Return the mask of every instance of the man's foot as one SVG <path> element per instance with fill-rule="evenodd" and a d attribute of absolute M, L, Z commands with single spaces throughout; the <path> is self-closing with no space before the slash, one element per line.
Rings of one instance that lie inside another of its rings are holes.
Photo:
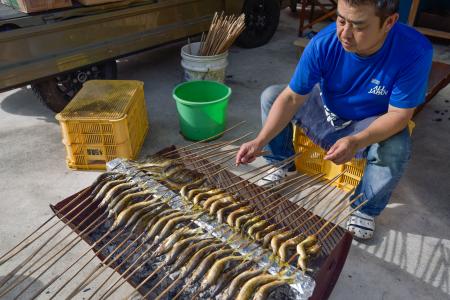
<path fill-rule="evenodd" d="M 267 171 L 267 175 L 265 176 L 261 179 L 256 182 L 257 185 L 265 187 L 270 187 L 281 181 L 282 179 L 296 174 L 295 167 L 291 169 L 285 169 L 273 167 Z"/>
<path fill-rule="evenodd" d="M 366 214 L 359 211 L 354 211 L 350 216 L 347 222 L 346 227 L 349 232 L 357 239 L 363 240 L 367 240 L 372 238 L 374 233 L 375 228 L 375 224 L 374 217 Z"/>

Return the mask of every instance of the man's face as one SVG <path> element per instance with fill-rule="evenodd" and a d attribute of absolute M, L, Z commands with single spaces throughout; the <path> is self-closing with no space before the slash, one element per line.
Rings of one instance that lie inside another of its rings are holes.
<path fill-rule="evenodd" d="M 340 0 L 338 3 L 338 15 L 336 23 L 337 27 L 337 35 L 343 47 L 346 51 L 353 52 L 363 56 L 367 56 L 372 54 L 378 50 L 382 45 L 387 34 L 394 24 L 398 17 L 397 14 L 389 17 L 381 27 L 380 24 L 380 19 L 375 13 L 375 7 L 371 4 L 355 6 L 351 6 L 344 0 Z"/>

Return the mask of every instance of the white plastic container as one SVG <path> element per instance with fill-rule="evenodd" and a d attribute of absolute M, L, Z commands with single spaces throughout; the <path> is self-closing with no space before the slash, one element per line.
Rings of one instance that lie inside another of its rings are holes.
<path fill-rule="evenodd" d="M 199 56 L 198 54 L 200 45 L 200 41 L 183 46 L 181 50 L 181 58 L 182 56 L 181 64 L 184 69 L 184 78 L 186 81 L 199 80 L 211 80 L 223 83 L 225 79 L 226 68 L 228 64 L 228 51 L 218 55 L 210 56 Z"/>

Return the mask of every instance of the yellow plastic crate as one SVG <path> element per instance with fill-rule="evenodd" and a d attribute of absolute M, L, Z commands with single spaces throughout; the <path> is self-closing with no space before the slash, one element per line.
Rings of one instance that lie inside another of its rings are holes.
<path fill-rule="evenodd" d="M 63 143 L 66 147 L 67 153 L 67 163 L 70 168 L 84 170 L 104 170 L 107 162 L 118 157 L 133 159 L 138 155 L 143 143 L 149 127 L 143 88 L 143 82 L 127 80 L 92 80 L 85 83 L 82 88 L 73 99 L 56 117 L 60 124 L 62 129 Z"/>
<path fill-rule="evenodd" d="M 346 173 L 333 183 L 334 185 L 345 191 L 349 191 L 358 185 L 363 175 L 366 164 L 366 159 L 353 159 L 349 162 L 341 165 L 337 165 L 328 160 L 324 160 L 325 152 L 321 147 L 317 145 L 308 138 L 300 127 L 293 125 L 294 127 L 293 141 L 295 153 L 303 153 L 297 157 L 295 163 L 296 169 L 305 173 L 312 174 L 322 173 L 326 179 L 332 179 L 346 169 Z M 408 123 L 408 128 L 410 135 L 412 134 L 415 124 L 411 119 Z"/>
<path fill-rule="evenodd" d="M 366 159 L 353 159 L 349 162 L 341 165 L 337 165 L 328 160 L 324 160 L 323 158 L 326 152 L 319 146 L 314 143 L 306 136 L 301 128 L 297 126 L 294 126 L 293 142 L 296 153 L 303 153 L 297 157 L 295 162 L 297 170 L 301 171 L 308 174 L 315 174 L 322 173 L 326 179 L 332 179 L 344 170 L 348 171 L 344 175 L 334 182 L 334 185 L 341 189 L 341 190 L 348 191 L 357 186 L 363 175 L 366 163 Z"/>

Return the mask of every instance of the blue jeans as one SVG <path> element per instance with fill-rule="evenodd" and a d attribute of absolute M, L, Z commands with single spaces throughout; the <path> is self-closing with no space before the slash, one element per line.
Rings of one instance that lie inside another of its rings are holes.
<path fill-rule="evenodd" d="M 368 202 L 359 210 L 364 213 L 373 216 L 379 215 L 388 203 L 393 190 L 394 190 L 404 172 L 411 153 L 411 142 L 409 133 L 407 128 L 384 141 L 370 145 L 367 149 L 367 162 L 363 176 L 354 193 L 351 198 L 353 198 L 362 193 L 364 195 L 351 206 L 356 207 L 367 198 Z M 293 129 L 290 124 L 273 139 L 268 144 L 264 149 L 271 152 L 270 156 L 264 157 L 271 163 L 278 162 L 295 154 L 292 142 Z M 262 123 L 264 124 L 274 101 L 287 85 L 273 85 L 264 90 L 261 96 L 261 113 Z M 312 93 L 311 96 L 317 96 L 317 93 Z M 296 115 L 293 120 L 295 122 Z"/>

